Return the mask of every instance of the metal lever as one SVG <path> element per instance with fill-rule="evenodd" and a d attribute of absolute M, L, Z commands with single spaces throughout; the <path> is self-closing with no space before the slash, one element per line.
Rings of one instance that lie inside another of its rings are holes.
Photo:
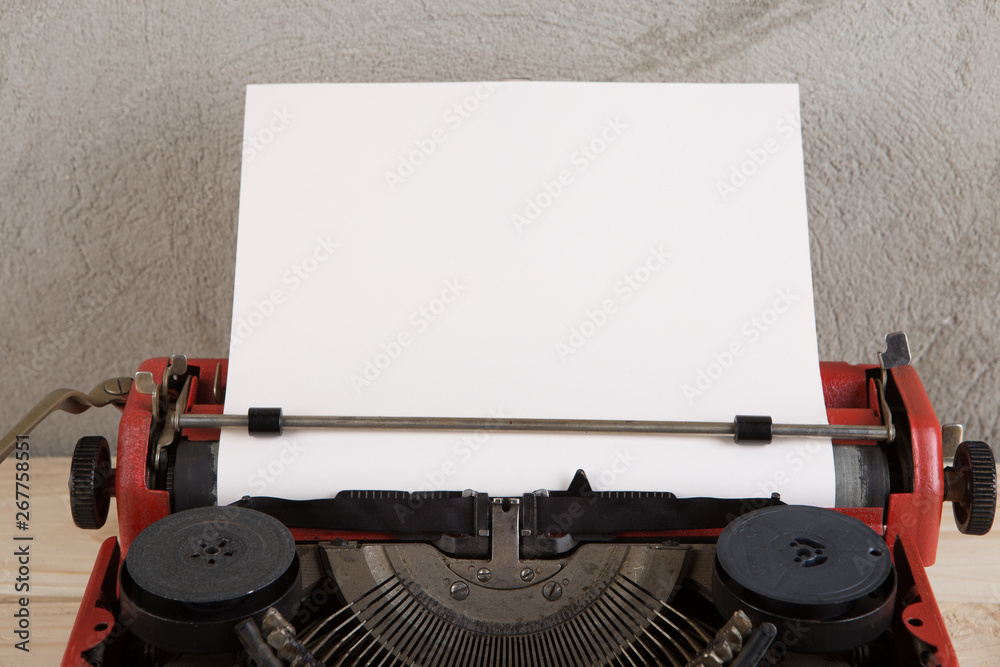
<path fill-rule="evenodd" d="M 128 394 L 132 386 L 132 379 L 128 377 L 120 377 L 107 380 L 98 385 L 88 393 L 65 388 L 52 391 L 29 411 L 0 441 L 0 463 L 15 449 L 17 437 L 27 435 L 50 414 L 58 410 L 73 414 L 79 414 L 92 407 L 97 408 L 112 404 L 120 407 L 124 405 Z"/>
<path fill-rule="evenodd" d="M 878 353 L 878 357 L 881 369 L 885 370 L 909 364 L 911 357 L 907 336 L 904 332 L 894 332 L 885 336 L 886 351 Z"/>
<path fill-rule="evenodd" d="M 892 414 L 886 396 L 886 389 L 888 385 L 888 373 L 890 369 L 908 365 L 911 359 L 908 339 L 905 332 L 891 332 L 884 337 L 886 349 L 878 354 L 880 370 L 880 378 L 875 380 L 883 422 L 891 435 L 888 439 L 891 443 L 895 436 Z"/>

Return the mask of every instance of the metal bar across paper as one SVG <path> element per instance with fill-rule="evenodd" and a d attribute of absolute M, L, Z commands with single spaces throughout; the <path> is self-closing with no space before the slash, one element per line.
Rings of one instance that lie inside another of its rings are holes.
<path fill-rule="evenodd" d="M 353 416 L 280 416 L 281 428 L 376 429 L 415 430 L 443 430 L 532 431 L 595 433 L 616 433 L 736 436 L 738 422 L 553 419 L 469 418 Z M 889 426 L 821 424 L 772 424 L 770 433 L 775 436 L 824 437 L 843 439 L 892 440 L 892 430 Z M 248 428 L 249 418 L 245 415 L 185 414 L 179 417 L 179 427 L 184 428 Z"/>

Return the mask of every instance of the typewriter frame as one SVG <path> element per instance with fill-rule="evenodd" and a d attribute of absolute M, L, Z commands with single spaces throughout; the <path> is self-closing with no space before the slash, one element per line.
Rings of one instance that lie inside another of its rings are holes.
<path fill-rule="evenodd" d="M 834 445 L 885 446 L 897 471 L 898 488 L 892 490 L 886 508 L 834 508 L 861 520 L 885 538 L 900 578 L 895 627 L 898 637 L 908 637 L 917 655 L 932 658 L 945 667 L 957 666 L 958 662 L 924 568 L 935 562 L 944 490 L 941 428 L 917 373 L 909 364 L 889 369 L 883 397 L 877 379 L 882 370 L 876 365 L 853 365 L 842 362 L 821 362 L 820 368 L 829 423 L 875 425 L 883 423 L 884 405 L 890 408 L 897 435 L 892 443 L 879 445 L 871 441 L 834 441 Z M 167 490 L 151 488 L 150 464 L 156 445 L 157 420 L 154 416 L 154 396 L 141 393 L 133 386 L 124 405 L 118 432 L 117 466 L 108 482 L 117 505 L 119 536 L 106 539 L 100 549 L 61 663 L 65 666 L 88 666 L 84 654 L 103 643 L 113 642 L 126 631 L 118 621 L 118 571 L 131 543 L 143 529 L 171 513 L 171 498 Z M 227 359 L 190 359 L 187 364 L 191 378 L 183 412 L 199 414 L 223 414 L 220 389 L 224 391 L 228 367 Z M 289 526 L 297 543 L 335 540 L 378 541 L 393 538 L 392 534 L 310 530 Z M 624 534 L 620 537 L 641 537 L 679 540 L 715 538 L 720 530 L 695 530 L 649 534 Z M 151 373 L 154 378 L 164 377 L 171 359 L 155 358 L 143 362 L 137 370 Z M 218 429 L 184 429 L 182 435 L 192 441 L 216 441 L 221 436 Z"/>

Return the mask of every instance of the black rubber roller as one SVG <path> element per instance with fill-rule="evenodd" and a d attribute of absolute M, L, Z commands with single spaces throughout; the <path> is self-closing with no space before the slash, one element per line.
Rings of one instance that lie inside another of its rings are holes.
<path fill-rule="evenodd" d="M 989 532 L 994 522 L 997 500 L 997 474 L 995 460 L 990 446 L 986 442 L 971 441 L 961 443 L 956 450 L 952 467 L 945 469 L 946 491 L 946 499 L 952 501 L 955 520 L 961 533 L 973 535 L 984 535 Z"/>
<path fill-rule="evenodd" d="M 734 441 L 739 444 L 748 443 L 753 443 L 766 444 L 771 442 L 772 438 L 772 418 L 769 416 L 753 416 L 737 415 L 735 418 L 735 430 Z"/>
<path fill-rule="evenodd" d="M 282 431 L 282 408 L 249 408 L 248 413 L 248 432 L 250 436 L 259 435 L 281 435 Z"/>
<path fill-rule="evenodd" d="M 109 513 L 110 504 L 112 471 L 110 450 L 107 440 L 101 436 L 87 436 L 79 440 L 75 447 L 72 459 L 69 482 L 69 490 L 72 518 L 77 527 L 84 529 L 100 529 L 105 523 Z"/>

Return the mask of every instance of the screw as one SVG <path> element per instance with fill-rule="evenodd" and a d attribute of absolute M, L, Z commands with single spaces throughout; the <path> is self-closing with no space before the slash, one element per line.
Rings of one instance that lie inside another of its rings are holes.
<path fill-rule="evenodd" d="M 122 396 L 128 393 L 124 387 L 121 378 L 117 378 L 112 380 L 108 380 L 105 384 L 104 389 L 105 393 L 112 396 Z"/>
<path fill-rule="evenodd" d="M 481 582 L 485 582 L 489 581 L 491 577 L 491 573 L 489 569 L 484 567 L 479 569 L 477 573 L 477 579 Z"/>
<path fill-rule="evenodd" d="M 552 601 L 558 600 L 562 593 L 562 587 L 556 582 L 551 581 L 546 583 L 542 591 L 543 595 L 547 600 Z"/>
<path fill-rule="evenodd" d="M 456 582 L 451 585 L 450 591 L 453 598 L 460 601 L 465 599 L 469 596 L 470 590 L 468 585 L 464 582 Z"/>
<path fill-rule="evenodd" d="M 525 567 L 520 572 L 520 576 L 521 580 L 525 582 L 529 582 L 533 580 L 534 576 L 534 571 L 530 568 Z"/>

